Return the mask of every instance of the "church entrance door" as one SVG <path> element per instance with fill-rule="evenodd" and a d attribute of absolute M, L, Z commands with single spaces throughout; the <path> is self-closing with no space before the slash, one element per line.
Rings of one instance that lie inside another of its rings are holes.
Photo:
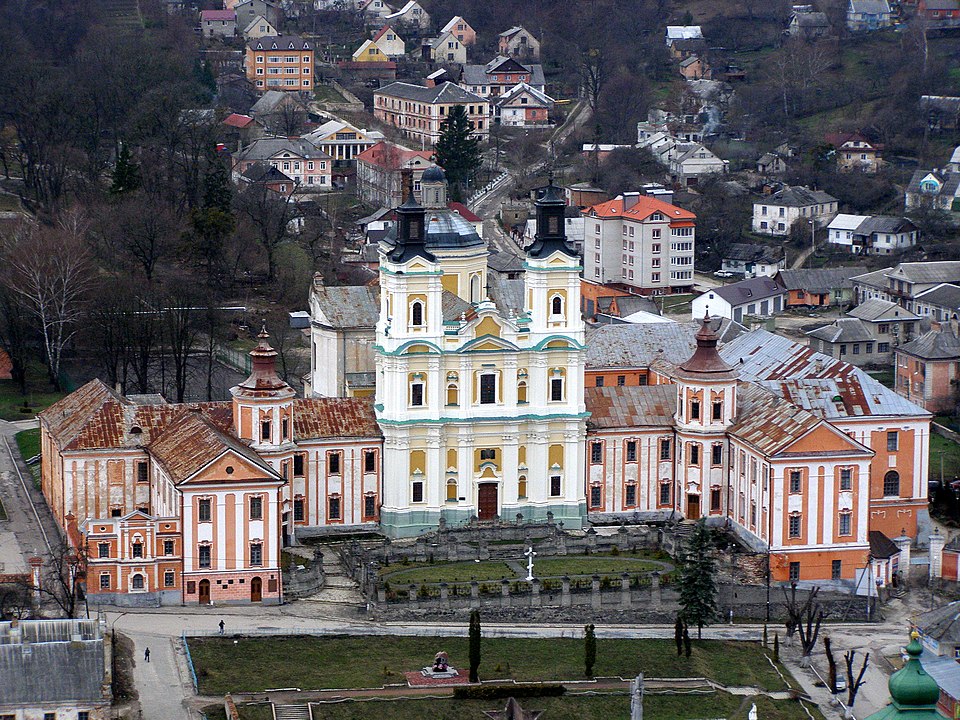
<path fill-rule="evenodd" d="M 478 518 L 482 521 L 492 521 L 498 514 L 498 485 L 495 483 L 480 483 L 478 486 Z"/>
<path fill-rule="evenodd" d="M 686 519 L 696 520 L 699 519 L 701 515 L 700 504 L 700 496 L 696 494 L 688 494 L 687 501 L 687 508 Z"/>

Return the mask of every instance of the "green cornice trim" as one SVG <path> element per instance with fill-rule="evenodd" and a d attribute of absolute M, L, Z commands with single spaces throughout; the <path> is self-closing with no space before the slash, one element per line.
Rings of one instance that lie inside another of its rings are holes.
<path fill-rule="evenodd" d="M 381 425 L 397 426 L 416 425 L 472 424 L 485 423 L 509 423 L 525 421 L 576 420 L 585 420 L 591 416 L 590 412 L 574 414 L 557 414 L 543 415 L 529 414 L 513 416 L 476 417 L 468 418 L 421 418 L 405 420 L 388 420 L 378 417 L 377 422 Z M 378 413 L 383 411 L 383 406 L 375 407 Z"/>

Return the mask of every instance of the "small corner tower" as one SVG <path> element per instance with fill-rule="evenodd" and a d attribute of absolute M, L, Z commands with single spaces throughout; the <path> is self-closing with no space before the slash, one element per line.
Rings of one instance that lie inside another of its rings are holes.
<path fill-rule="evenodd" d="M 250 376 L 240 384 L 232 388 L 234 431 L 242 439 L 249 441 L 254 448 L 267 450 L 293 442 L 293 399 L 297 393 L 276 373 L 276 362 L 277 352 L 270 346 L 268 334 L 264 326 L 258 336 L 258 345 L 250 352 L 253 368 Z"/>
<path fill-rule="evenodd" d="M 714 326 L 722 321 L 705 316 L 696 335 L 696 349 L 692 356 L 679 366 L 674 376 L 677 386 L 675 463 L 677 467 L 678 486 L 674 490 L 675 499 L 674 506 L 689 519 L 696 519 L 704 515 L 723 513 L 722 494 L 726 485 L 724 480 L 729 461 L 727 431 L 736 416 L 737 373 L 720 355 L 717 349 L 720 334 Z M 702 503 L 702 497 L 709 492 L 709 503 Z"/>

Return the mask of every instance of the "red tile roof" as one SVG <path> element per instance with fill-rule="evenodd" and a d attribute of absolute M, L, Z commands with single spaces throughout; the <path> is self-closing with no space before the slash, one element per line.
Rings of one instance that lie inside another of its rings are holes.
<path fill-rule="evenodd" d="M 377 424 L 372 398 L 309 398 L 294 400 L 294 433 L 297 440 L 345 437 L 361 437 L 378 438 L 382 435 Z"/>
<path fill-rule="evenodd" d="M 375 42 L 381 38 L 387 31 L 391 29 L 391 27 L 389 24 L 385 24 L 373 37 L 373 41 Z"/>
<path fill-rule="evenodd" d="M 431 152 L 411 150 L 395 144 L 382 141 L 364 151 L 358 155 L 356 159 L 390 170 L 398 170 L 402 164 L 415 157 L 421 157 L 427 160 L 431 160 Z"/>
<path fill-rule="evenodd" d="M 481 218 L 469 210 L 464 204 L 455 201 L 448 203 L 448 209 L 456 213 L 469 222 L 473 223 L 480 222 Z"/>
<path fill-rule="evenodd" d="M 201 21 L 236 21 L 236 12 L 233 10 L 222 10 L 205 10 L 201 12 Z"/>
<path fill-rule="evenodd" d="M 696 214 L 653 197 L 641 195 L 633 206 L 624 211 L 624 201 L 622 197 L 592 206 L 583 211 L 586 215 L 604 218 L 623 217 L 635 220 L 644 220 L 654 213 L 659 212 L 672 221 L 689 221 L 696 220 Z"/>
<path fill-rule="evenodd" d="M 232 113 L 223 120 L 223 124 L 232 127 L 241 128 L 245 128 L 254 122 L 254 118 L 246 115 L 236 113 Z"/>

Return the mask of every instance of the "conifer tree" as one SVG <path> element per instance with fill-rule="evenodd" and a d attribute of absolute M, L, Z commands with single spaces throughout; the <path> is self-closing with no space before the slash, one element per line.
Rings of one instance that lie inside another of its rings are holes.
<path fill-rule="evenodd" d="M 469 682 L 478 684 L 479 680 L 478 672 L 481 659 L 481 632 L 480 615 L 478 610 L 472 610 L 470 614 L 469 633 Z"/>
<path fill-rule="evenodd" d="M 713 543 L 710 532 L 702 518 L 695 526 L 685 550 L 680 559 L 679 588 L 681 615 L 685 622 L 697 625 L 699 640 L 702 636 L 702 627 L 717 618 L 716 595 L 716 567 L 713 551 Z"/>
<path fill-rule="evenodd" d="M 480 167 L 481 159 L 478 138 L 473 135 L 466 109 L 463 105 L 455 105 L 451 110 L 443 126 L 436 147 L 436 162 L 444 169 L 450 188 L 450 196 L 452 200 L 458 201 L 462 200 L 462 190 Z"/>
<path fill-rule="evenodd" d="M 139 165 L 132 158 L 128 146 L 123 144 L 118 154 L 109 191 L 110 195 L 120 195 L 140 189 L 142 183 Z"/>
<path fill-rule="evenodd" d="M 585 675 L 588 679 L 593 677 L 593 668 L 596 660 L 597 644 L 596 646 L 595 627 L 592 623 L 585 626 L 584 643 L 584 651 Z"/>

